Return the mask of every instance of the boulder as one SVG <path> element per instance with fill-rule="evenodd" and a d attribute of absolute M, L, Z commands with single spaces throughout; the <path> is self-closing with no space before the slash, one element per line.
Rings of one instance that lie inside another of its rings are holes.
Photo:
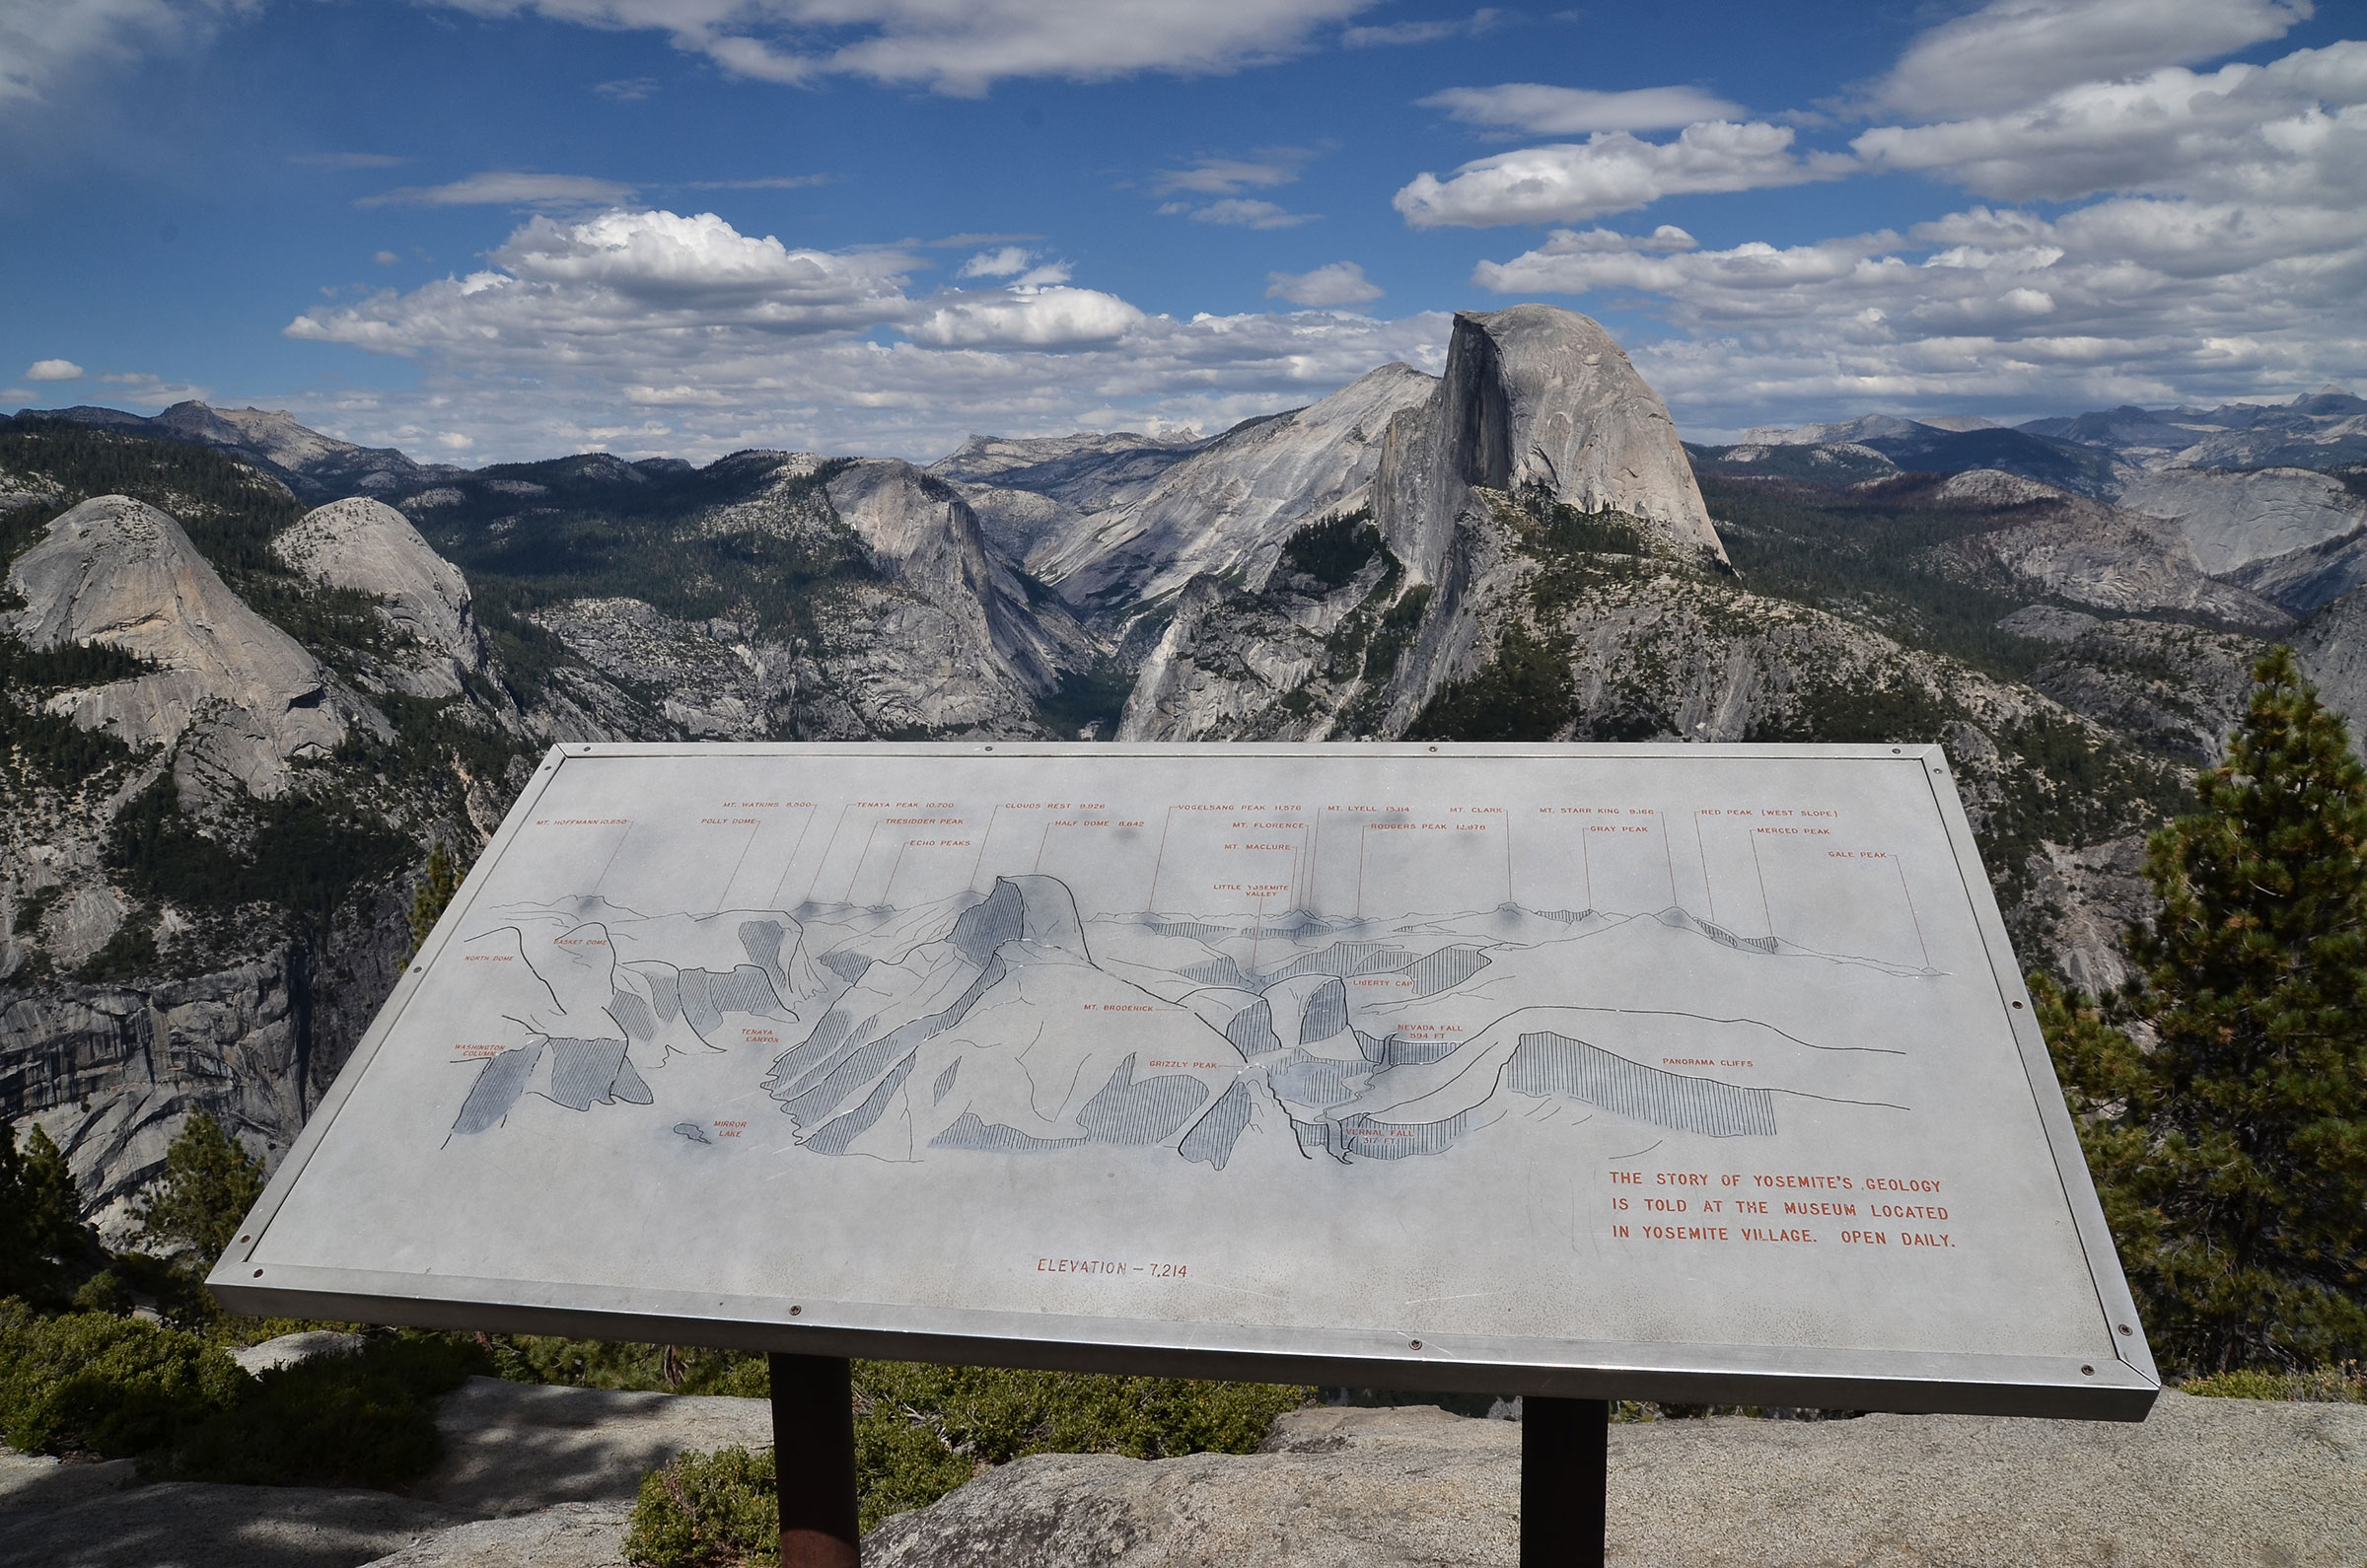
<path fill-rule="evenodd" d="M 364 1337 L 359 1333 L 328 1330 L 311 1330 L 282 1335 L 255 1345 L 230 1351 L 232 1359 L 251 1375 L 289 1368 L 311 1361 L 358 1353 L 364 1347 Z"/>
<path fill-rule="evenodd" d="M 2197 1398 L 2167 1391 L 2143 1425 L 1950 1416 L 1876 1416 L 1825 1423 L 1720 1418 L 1617 1425 L 1613 1429 L 1609 1480 L 1609 1562 L 1745 1568 L 1844 1564 L 2125 1565 L 2353 1564 L 2367 1554 L 2367 1407 Z M 1108 1456 L 1038 1456 L 988 1473 L 929 1508 L 887 1521 L 865 1542 L 871 1568 L 977 1568 L 1023 1562 L 1042 1568 L 1197 1568 L 1255 1562 L 1277 1568 L 1509 1568 L 1518 1561 L 1519 1427 L 1411 1408 L 1305 1410 L 1282 1417 L 1262 1454 L 1142 1461 Z"/>
<path fill-rule="evenodd" d="M 632 1506 L 624 1502 L 560 1503 L 535 1512 L 457 1526 L 425 1536 L 401 1550 L 375 1560 L 368 1568 L 623 1568 L 622 1543 Z"/>

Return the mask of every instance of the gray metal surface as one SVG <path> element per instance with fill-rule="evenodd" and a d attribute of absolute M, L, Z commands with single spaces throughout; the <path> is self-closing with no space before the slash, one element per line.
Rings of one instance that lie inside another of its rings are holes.
<path fill-rule="evenodd" d="M 1962 811 L 1937 748 L 1051 745 L 561 747 L 529 786 L 209 1283 L 236 1310 L 802 1351 L 1551 1394 L 2141 1418 L 2159 1386 Z"/>

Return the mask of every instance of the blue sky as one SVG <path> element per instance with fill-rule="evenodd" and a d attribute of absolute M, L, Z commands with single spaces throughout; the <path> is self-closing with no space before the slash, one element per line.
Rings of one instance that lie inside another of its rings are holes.
<path fill-rule="evenodd" d="M 2367 370 L 2367 7 L 2303 0 L 1992 0 L 1992 4 L 1719 4 L 1478 10 L 1346 0 L 0 0 L 0 403 L 156 408 L 180 396 L 280 407 L 343 437 L 469 463 L 593 448 L 705 458 L 749 444 L 936 457 L 972 432 L 1200 428 L 1306 401 L 1394 357 L 1436 370 L 1453 313 L 1543 299 L 1604 319 L 1694 437 L 1871 411 L 2023 417 L 2120 403 L 2285 398 Z"/>

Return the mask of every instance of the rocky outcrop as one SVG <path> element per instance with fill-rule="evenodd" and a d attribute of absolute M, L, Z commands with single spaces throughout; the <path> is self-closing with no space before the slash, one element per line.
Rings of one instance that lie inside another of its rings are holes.
<path fill-rule="evenodd" d="M 1585 513 L 1617 512 L 1640 522 L 1655 543 L 1683 558 L 1724 562 L 1725 555 L 1666 407 L 1600 324 L 1576 313 L 1542 305 L 1521 305 L 1491 315 L 1458 314 L 1444 375 L 1423 403 L 1391 421 L 1374 483 L 1374 506 L 1383 536 L 1418 582 L 1437 581 L 1475 487 L 1510 493 L 1539 488 L 1550 499 Z"/>
<path fill-rule="evenodd" d="M 836 515 L 862 541 L 874 568 L 944 614 L 974 657 L 1032 694 L 1048 693 L 1090 645 L 1063 606 L 1051 601 L 1033 602 L 1018 574 L 987 551 L 975 515 L 952 486 L 904 462 L 857 461 L 832 475 L 824 488 Z"/>
<path fill-rule="evenodd" d="M 2367 1408 L 2196 1398 L 2166 1391 L 2144 1425 L 1957 1416 L 1876 1416 L 1823 1422 L 1717 1418 L 1614 1424 L 1610 1438 L 1606 1562 L 1734 1568 L 1821 1568 L 1832 1564 L 1948 1564 L 1955 1568 L 2354 1562 L 2367 1548 L 2367 1518 L 2356 1507 L 2358 1465 L 2367 1458 Z M 1139 1461 L 1110 1456 L 1037 1456 L 989 1472 L 925 1510 L 885 1521 L 864 1542 L 864 1560 L 881 1568 L 1206 1568 L 1251 1562 L 1281 1568 L 1508 1568 L 1519 1561 L 1520 1427 L 1417 1408 L 1321 1409 L 1283 1415 L 1261 1454 Z"/>
<path fill-rule="evenodd" d="M 426 1535 L 466 1523 L 466 1516 L 451 1509 L 379 1491 L 174 1482 L 91 1497 L 74 1504 L 0 1512 L 0 1561 L 50 1568 L 349 1568 L 402 1549 Z"/>
<path fill-rule="evenodd" d="M 2274 632 L 2291 627 L 2293 616 L 2254 593 L 2210 576 L 2180 526 L 1998 470 L 1975 470 L 1953 476 L 1930 492 L 1937 504 L 1997 513 L 2000 526 L 1956 539 L 1936 552 L 1935 564 L 1974 580 L 2006 586 L 2020 594 L 2048 597 L 2116 612 L 2179 610 L 2246 631 Z"/>
<path fill-rule="evenodd" d="M 186 764 L 183 793 L 211 778 L 231 780 L 257 796 L 275 795 L 284 787 L 290 760 L 324 756 L 358 723 L 384 732 L 384 721 L 289 636 L 254 612 L 222 581 L 171 517 L 138 501 L 110 495 L 86 501 L 54 520 L 43 538 L 15 559 L 6 581 L 25 603 L 0 624 L 35 649 L 88 641 L 112 646 L 154 664 L 155 671 L 52 698 L 48 705 L 87 729 L 104 729 L 135 747 L 182 745 Z"/>
<path fill-rule="evenodd" d="M 489 665 L 483 635 L 475 619 L 470 591 L 463 572 L 435 552 L 400 511 L 369 497 L 355 496 L 316 509 L 271 541 L 272 551 L 284 564 L 320 585 L 369 594 L 379 601 L 380 613 L 401 650 L 385 664 L 387 687 L 416 697 L 447 698 L 462 694 L 467 675 L 482 675 Z"/>
<path fill-rule="evenodd" d="M 2122 507 L 2175 522 L 2188 540 L 2203 571 L 2222 577 L 2266 559 L 2324 544 L 2367 526 L 2367 497 L 2351 492 L 2339 479 L 2306 469 L 2286 467 L 2245 471 L 2220 471 L 2180 468 L 2163 469 L 2133 478 L 2119 497 Z"/>
<path fill-rule="evenodd" d="M 2327 704 L 2344 716 L 2350 728 L 2354 751 L 2367 753 L 2367 589 L 2354 589 L 2322 607 L 2291 639 L 2298 662 Z"/>
<path fill-rule="evenodd" d="M 2135 740 L 2152 750 L 2197 767 L 2216 762 L 2246 704 L 2252 668 L 2266 647 L 2259 638 L 2135 617 L 2102 621 L 2057 610 L 2063 627 L 2077 619 L 2091 622 L 2061 640 L 2065 651 L 2030 677 L 2033 686 L 2067 707 Z"/>
<path fill-rule="evenodd" d="M 1129 432 L 1106 433 L 1080 432 L 1069 436 L 1031 438 L 971 436 L 963 447 L 928 466 L 929 473 L 957 484 L 977 515 L 983 535 L 1007 558 L 1041 578 L 1046 560 L 1095 528 L 1097 518 L 1132 504 L 1167 471 L 1205 444 L 1197 437 L 1151 437 Z"/>
<path fill-rule="evenodd" d="M 1109 514 L 1094 531 L 1037 558 L 1040 573 L 1074 606 L 1120 613 L 1171 595 L 1196 575 L 1252 585 L 1262 581 L 1289 535 L 1302 524 L 1367 506 L 1385 433 L 1397 415 L 1427 400 L 1437 382 L 1405 364 L 1385 365 L 1311 406 L 1238 426 L 1172 466 L 1131 505 Z"/>
<path fill-rule="evenodd" d="M 0 1118 L 37 1120 L 66 1155 L 88 1211 L 112 1235 L 127 1225 L 129 1198 L 162 1172 L 166 1149 L 193 1110 L 204 1109 L 269 1165 L 289 1146 L 375 1016 L 409 951 L 404 888 L 379 888 L 340 911 L 333 923 L 209 973 L 137 985 L 87 984 L 56 980 L 0 993 Z"/>

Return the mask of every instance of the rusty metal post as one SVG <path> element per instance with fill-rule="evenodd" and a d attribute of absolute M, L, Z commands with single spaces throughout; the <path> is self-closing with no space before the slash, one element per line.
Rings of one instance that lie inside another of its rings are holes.
<path fill-rule="evenodd" d="M 782 1568 L 858 1568 L 860 1557 L 850 1363 L 846 1359 L 774 1353 L 769 1356 Z"/>
<path fill-rule="evenodd" d="M 1606 1556 L 1609 1401 L 1528 1397 L 1522 1403 L 1521 1568 L 1599 1568 Z"/>

